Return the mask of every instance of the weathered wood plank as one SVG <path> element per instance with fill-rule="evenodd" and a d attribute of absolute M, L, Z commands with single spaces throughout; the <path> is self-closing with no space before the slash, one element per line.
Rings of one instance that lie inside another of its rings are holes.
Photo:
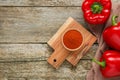
<path fill-rule="evenodd" d="M 0 70 L 0 80 L 7 80 L 7 77 L 6 77 L 4 72 Z"/>
<path fill-rule="evenodd" d="M 80 6 L 83 0 L 0 0 L 0 6 Z"/>
<path fill-rule="evenodd" d="M 81 60 L 79 64 L 78 63 L 77 67 L 74 67 L 68 64 L 70 63 L 66 62 L 57 70 L 55 69 L 45 61 L 35 62 L 14 63 L 0 63 L 0 70 L 4 72 L 6 77 L 9 79 L 10 78 L 25 78 L 25 80 L 39 80 L 37 79 L 42 80 L 77 80 L 82 79 L 80 80 L 85 80 L 85 77 L 88 71 L 91 67 L 91 61 L 87 60 Z"/>
<path fill-rule="evenodd" d="M 81 5 L 84 0 L 0 0 L 0 6 L 81 6 Z M 110 0 L 114 3 L 115 2 L 116 3 L 120 2 L 119 0 Z"/>
<path fill-rule="evenodd" d="M 52 54 L 53 50 L 54 49 L 52 49 L 46 44 L 0 44 L 0 62 L 9 62 L 13 61 L 17 62 L 22 61 L 34 61 L 47 60 L 48 57 Z M 97 48 L 97 45 L 94 44 L 88 52 L 88 54 L 81 59 L 91 59 L 94 55 Z"/>
<path fill-rule="evenodd" d="M 73 16 L 72 17 L 83 25 L 86 26 L 82 15 L 82 11 L 81 11 L 80 7 L 0 7 L 0 43 L 4 42 L 13 43 L 21 43 L 34 42 L 32 43 L 39 42 L 46 42 L 52 37 L 62 24 L 66 21 L 69 16 Z"/>
<path fill-rule="evenodd" d="M 27 80 L 24 78 L 6 78 L 9 80 Z"/>

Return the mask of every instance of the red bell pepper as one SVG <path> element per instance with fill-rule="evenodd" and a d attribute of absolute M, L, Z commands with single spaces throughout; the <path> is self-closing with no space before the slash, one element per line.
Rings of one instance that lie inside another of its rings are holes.
<path fill-rule="evenodd" d="M 84 17 L 87 22 L 91 24 L 102 24 L 106 22 L 110 15 L 111 9 L 111 4 L 112 6 L 111 0 L 85 0 L 82 5 L 82 9 L 84 14 Z"/>
<path fill-rule="evenodd" d="M 93 59 L 93 61 L 100 65 L 100 70 L 103 76 L 107 78 L 116 77 L 116 76 L 120 76 L 120 52 L 111 50 L 108 50 L 104 52 L 100 60 L 100 61 L 95 60 L 97 59 Z"/>
<path fill-rule="evenodd" d="M 106 43 L 112 48 L 117 49 L 115 50 L 120 50 L 120 21 L 118 24 L 115 19 L 117 18 L 117 16 L 113 16 L 112 19 L 112 26 L 110 26 L 104 30 L 103 34 L 103 38 Z"/>

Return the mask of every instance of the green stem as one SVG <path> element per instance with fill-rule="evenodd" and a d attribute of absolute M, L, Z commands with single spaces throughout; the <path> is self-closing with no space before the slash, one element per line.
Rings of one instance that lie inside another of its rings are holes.
<path fill-rule="evenodd" d="M 94 11 L 92 12 L 97 13 L 99 10 L 99 5 L 95 5 L 94 7 Z"/>
<path fill-rule="evenodd" d="M 98 64 L 102 67 L 104 68 L 106 66 L 106 62 L 104 61 L 101 62 L 96 60 L 96 59 L 93 58 L 92 61 Z"/>
<path fill-rule="evenodd" d="M 103 6 L 98 2 L 94 2 L 91 7 L 92 12 L 95 13 L 101 13 L 101 12 L 103 8 Z"/>
<path fill-rule="evenodd" d="M 116 15 L 112 16 L 112 24 L 113 26 L 117 25 L 116 17 L 117 19 L 118 17 L 119 16 L 114 16 Z"/>

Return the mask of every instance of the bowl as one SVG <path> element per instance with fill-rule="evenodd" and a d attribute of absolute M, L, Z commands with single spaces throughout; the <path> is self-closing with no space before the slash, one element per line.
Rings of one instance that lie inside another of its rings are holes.
<path fill-rule="evenodd" d="M 63 33 L 62 38 L 62 44 L 64 47 L 66 49 L 70 51 L 75 51 L 79 49 L 80 49 L 83 44 L 84 38 L 80 30 L 73 28 L 67 30 Z"/>

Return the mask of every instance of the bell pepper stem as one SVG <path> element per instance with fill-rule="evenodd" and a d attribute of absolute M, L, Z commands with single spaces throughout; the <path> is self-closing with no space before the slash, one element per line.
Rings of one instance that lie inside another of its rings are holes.
<path fill-rule="evenodd" d="M 101 13 L 102 9 L 102 5 L 100 3 L 96 2 L 94 2 L 91 7 L 93 13 Z"/>
<path fill-rule="evenodd" d="M 104 68 L 106 66 L 106 62 L 104 61 L 101 62 L 93 58 L 92 61 L 93 62 L 97 63 L 99 65 Z"/>
<path fill-rule="evenodd" d="M 116 17 L 117 19 L 118 17 L 119 16 L 114 16 L 116 15 L 112 16 L 112 24 L 113 26 L 117 25 Z"/>
<path fill-rule="evenodd" d="M 97 13 L 99 10 L 99 6 L 97 4 L 95 7 L 94 13 Z"/>

